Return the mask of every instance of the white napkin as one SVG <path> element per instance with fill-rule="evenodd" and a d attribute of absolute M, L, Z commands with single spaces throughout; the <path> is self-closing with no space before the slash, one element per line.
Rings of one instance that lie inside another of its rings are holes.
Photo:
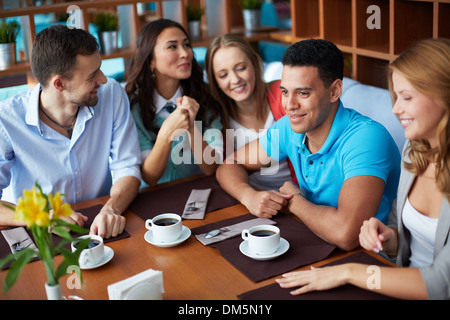
<path fill-rule="evenodd" d="M 108 294 L 110 300 L 162 300 L 162 293 L 164 293 L 162 271 L 153 270 L 152 268 L 123 280 L 108 286 Z"/>
<path fill-rule="evenodd" d="M 206 208 L 208 199 L 211 192 L 210 188 L 206 189 L 194 189 L 192 190 L 188 199 L 186 203 L 182 218 L 187 219 L 203 219 L 205 215 Z"/>
<path fill-rule="evenodd" d="M 19 251 L 24 248 L 30 248 L 38 252 L 38 249 L 29 235 L 26 231 L 24 227 L 19 227 L 11 229 L 5 230 L 0 230 L 9 245 L 12 253 Z"/>
<path fill-rule="evenodd" d="M 242 234 L 242 230 L 251 228 L 251 227 L 259 225 L 273 225 L 277 223 L 272 220 L 264 218 L 256 218 L 249 220 L 245 221 L 231 225 L 218 228 L 220 233 L 214 237 L 206 238 L 206 236 L 211 230 L 205 233 L 194 235 L 198 240 L 205 245 L 207 245 L 225 240 Z"/>

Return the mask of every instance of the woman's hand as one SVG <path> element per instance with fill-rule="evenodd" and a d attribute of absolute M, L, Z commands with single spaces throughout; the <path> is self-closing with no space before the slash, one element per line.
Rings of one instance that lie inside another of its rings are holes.
<path fill-rule="evenodd" d="M 184 96 L 177 99 L 177 109 L 183 109 L 188 111 L 189 117 L 189 127 L 192 128 L 194 124 L 194 122 L 200 106 L 196 100 L 192 98 L 187 96 Z"/>
<path fill-rule="evenodd" d="M 276 279 L 276 282 L 283 288 L 299 288 L 291 292 L 292 295 L 297 295 L 313 291 L 319 291 L 328 290 L 346 284 L 348 275 L 349 267 L 348 269 L 349 263 L 344 265 L 329 267 L 317 268 L 311 267 L 311 270 L 300 271 L 287 273 L 282 275 L 282 278 Z"/>
<path fill-rule="evenodd" d="M 76 224 L 83 228 L 84 225 L 84 221 L 85 223 L 88 219 L 88 217 L 83 215 L 83 214 L 74 211 L 71 216 L 67 217 L 62 217 L 61 219 L 71 224 Z"/>
<path fill-rule="evenodd" d="M 176 108 L 170 115 L 163 123 L 160 129 L 158 134 L 158 138 L 163 136 L 167 141 L 171 143 L 176 137 L 181 135 L 184 131 L 189 129 L 190 121 L 189 109 L 181 108 Z"/>
<path fill-rule="evenodd" d="M 392 256 L 396 255 L 398 249 L 397 232 L 393 229 L 384 225 L 381 221 L 376 218 L 371 218 L 368 220 L 364 221 L 360 231 L 359 240 L 361 246 L 365 249 L 369 251 L 373 251 L 377 253 L 382 250 L 383 250 L 388 254 Z"/>

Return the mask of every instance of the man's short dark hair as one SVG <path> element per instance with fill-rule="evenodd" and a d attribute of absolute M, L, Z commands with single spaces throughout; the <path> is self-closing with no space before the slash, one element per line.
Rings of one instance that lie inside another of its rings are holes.
<path fill-rule="evenodd" d="M 310 66 L 317 67 L 319 75 L 325 86 L 328 87 L 337 79 L 343 79 L 343 55 L 336 45 L 328 41 L 320 39 L 310 39 L 306 40 L 300 41 L 288 47 L 282 59 L 282 64 L 286 66 L 299 67 Z"/>
<path fill-rule="evenodd" d="M 77 55 L 90 55 L 98 51 L 98 44 L 95 38 L 85 30 L 74 28 L 70 28 L 63 25 L 54 25 L 43 30 L 36 35 L 33 45 L 31 59 L 31 68 L 33 73 L 36 78 L 44 87 L 48 85 L 48 81 L 52 75 L 61 75 L 68 79 L 72 77 Z"/>

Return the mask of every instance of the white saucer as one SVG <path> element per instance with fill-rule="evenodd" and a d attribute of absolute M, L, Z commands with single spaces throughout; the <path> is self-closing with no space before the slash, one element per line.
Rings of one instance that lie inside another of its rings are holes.
<path fill-rule="evenodd" d="M 187 227 L 183 225 L 182 228 L 182 232 L 180 237 L 176 240 L 169 242 L 163 242 L 159 240 L 156 240 L 153 236 L 152 230 L 148 230 L 144 235 L 144 239 L 151 244 L 156 246 L 165 248 L 166 247 L 172 247 L 177 245 L 183 242 L 189 238 L 191 234 L 191 230 Z"/>
<path fill-rule="evenodd" d="M 240 251 L 245 255 L 253 259 L 261 261 L 264 261 L 273 259 L 285 253 L 289 248 L 289 242 L 283 238 L 280 238 L 280 244 L 278 248 L 274 253 L 267 255 L 263 255 L 257 254 L 251 251 L 248 245 L 248 241 L 246 240 L 241 243 L 239 247 Z"/>
<path fill-rule="evenodd" d="M 97 268 L 104 265 L 112 259 L 114 255 L 114 253 L 113 249 L 105 245 L 104 248 L 104 256 L 102 260 L 96 264 L 90 265 L 92 264 L 88 264 L 84 265 L 80 264 L 80 268 L 83 270 L 87 270 Z"/>

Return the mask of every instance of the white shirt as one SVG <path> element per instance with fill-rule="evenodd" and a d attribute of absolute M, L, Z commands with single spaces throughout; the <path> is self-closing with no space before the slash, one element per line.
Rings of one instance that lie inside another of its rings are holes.
<path fill-rule="evenodd" d="M 156 115 L 164 120 L 168 118 L 170 115 L 170 113 L 164 109 L 163 111 L 163 109 L 168 102 L 171 102 L 176 105 L 177 103 L 177 98 L 182 97 L 182 88 L 183 87 L 179 86 L 173 97 L 168 100 L 161 96 L 157 91 L 158 90 L 154 90 L 154 99 L 153 97 L 155 108 L 155 115 Z M 144 151 L 143 149 L 141 154 L 142 158 L 143 159 L 147 159 L 146 158 L 150 153 L 152 149 L 153 148 L 145 150 Z M 187 139 L 183 139 L 183 141 L 186 140 L 187 142 Z"/>
<path fill-rule="evenodd" d="M 252 173 L 249 177 L 249 181 L 251 185 L 260 189 L 273 190 L 278 190 L 283 185 L 285 181 L 291 181 L 292 179 L 291 173 L 288 164 L 287 160 L 278 163 L 278 172 L 273 175 L 267 175 L 261 174 L 261 171 Z M 234 145 L 235 151 L 246 144 L 261 137 L 275 122 L 272 112 L 269 112 L 263 129 L 257 131 L 245 127 L 230 117 L 230 125 L 233 130 L 234 128 Z"/>
<path fill-rule="evenodd" d="M 429 266 L 433 263 L 434 245 L 438 218 L 431 218 L 422 214 L 413 207 L 407 197 L 402 216 L 403 222 L 406 228 L 410 231 L 411 237 L 411 241 L 410 246 L 411 250 L 410 263 L 410 267 L 422 267 Z"/>

